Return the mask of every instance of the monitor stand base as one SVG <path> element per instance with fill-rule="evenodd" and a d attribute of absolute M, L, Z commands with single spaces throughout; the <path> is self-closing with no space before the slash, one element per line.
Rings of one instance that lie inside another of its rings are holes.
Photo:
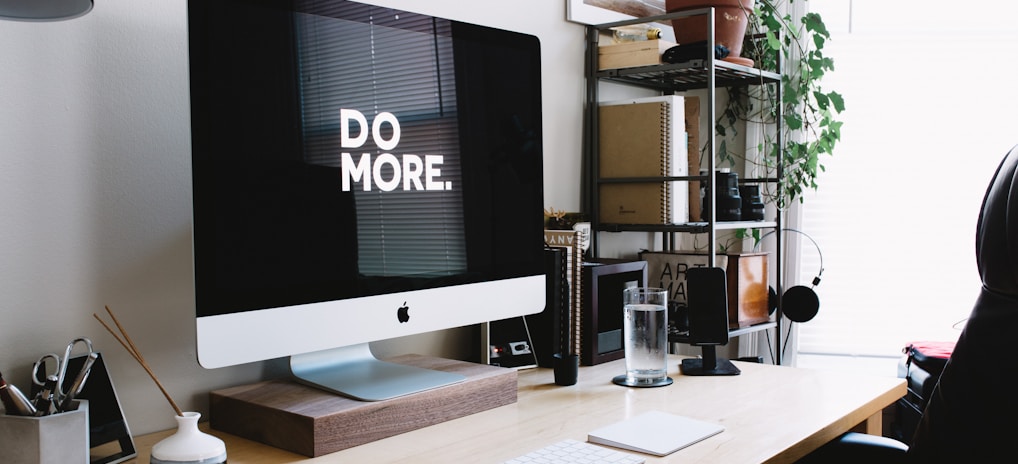
<path fill-rule="evenodd" d="M 288 378 L 217 390 L 210 393 L 210 424 L 213 429 L 311 457 L 319 456 L 516 402 L 517 398 L 517 370 L 447 359 L 414 355 L 407 355 L 385 360 L 392 363 L 460 375 L 466 380 L 444 386 L 380 401 L 360 401 L 303 384 Z"/>
<path fill-rule="evenodd" d="M 363 344 L 292 356 L 290 360 L 291 373 L 298 382 L 363 401 L 381 401 L 462 382 L 466 379 L 463 375 L 378 360 L 371 352 L 366 342 Z"/>
<path fill-rule="evenodd" d="M 723 376 L 738 375 L 742 372 L 728 360 L 716 356 L 715 346 L 711 345 L 704 345 L 702 348 L 702 358 L 698 358 L 683 359 L 680 366 L 681 373 L 685 375 L 696 376 Z"/>

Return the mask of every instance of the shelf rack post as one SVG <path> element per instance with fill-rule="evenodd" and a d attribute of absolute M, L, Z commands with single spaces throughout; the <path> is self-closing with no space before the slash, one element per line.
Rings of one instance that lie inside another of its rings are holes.
<path fill-rule="evenodd" d="M 784 114 L 783 107 L 783 81 L 775 83 L 777 104 L 776 111 L 777 129 L 775 135 L 775 139 L 777 154 L 777 162 L 776 171 L 778 199 L 776 206 L 775 251 L 775 268 L 776 276 L 775 280 L 776 300 L 775 319 L 777 323 L 775 342 L 775 357 L 772 361 L 774 365 L 780 365 L 783 359 L 782 352 L 782 323 L 783 319 L 782 296 L 784 291 L 783 278 L 784 267 L 782 264 L 784 260 L 783 233 L 784 224 L 783 217 L 787 205 L 783 205 L 780 199 L 783 194 L 784 180 L 784 160 L 782 126 Z M 783 75 L 783 57 L 780 50 L 777 54 L 777 71 Z M 787 336 L 791 337 L 791 325 Z"/>
<path fill-rule="evenodd" d="M 710 225 L 708 233 L 708 267 L 717 267 L 716 261 L 717 219 L 716 211 L 717 207 L 716 173 L 715 169 L 716 147 L 715 133 L 713 126 L 716 120 L 716 111 L 715 106 L 716 90 L 715 35 L 715 7 L 709 7 L 707 14 L 707 47 L 705 60 L 707 65 L 707 119 L 710 126 L 708 132 L 708 178 L 707 183 L 709 187 L 708 194 L 713 197 L 709 199 L 711 206 L 708 210 L 708 221 Z"/>

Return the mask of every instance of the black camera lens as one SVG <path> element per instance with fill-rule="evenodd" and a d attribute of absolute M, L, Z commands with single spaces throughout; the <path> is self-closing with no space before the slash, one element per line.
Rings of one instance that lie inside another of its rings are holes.
<path fill-rule="evenodd" d="M 705 182 L 705 190 L 703 209 L 708 212 L 710 206 L 711 197 L 716 197 L 717 205 L 715 216 L 717 221 L 738 221 L 742 219 L 742 199 L 739 192 L 738 183 L 738 174 L 725 171 L 718 171 L 715 175 L 715 181 L 717 189 L 717 195 L 711 195 L 709 186 L 706 186 L 709 182 Z"/>
<path fill-rule="evenodd" d="M 765 206 L 760 191 L 760 185 L 744 185 L 739 187 L 739 191 L 742 199 L 742 207 L 741 212 L 742 220 L 749 221 L 764 221 Z"/>

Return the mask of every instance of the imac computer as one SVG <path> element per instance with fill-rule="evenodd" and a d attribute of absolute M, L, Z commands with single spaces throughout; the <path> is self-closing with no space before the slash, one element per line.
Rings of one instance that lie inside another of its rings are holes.
<path fill-rule="evenodd" d="M 288 356 L 296 380 L 362 400 L 382 400 L 458 382 L 459 375 L 380 362 L 370 353 L 369 342 L 535 313 L 544 309 L 542 118 L 540 44 L 535 36 L 349 1 L 251 0 L 192 0 L 188 2 L 193 194 L 193 238 L 198 360 L 207 369 Z"/>

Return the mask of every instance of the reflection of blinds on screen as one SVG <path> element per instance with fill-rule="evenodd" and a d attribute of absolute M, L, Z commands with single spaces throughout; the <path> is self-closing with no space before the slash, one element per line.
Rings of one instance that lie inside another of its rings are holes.
<path fill-rule="evenodd" d="M 352 109 L 365 114 L 369 127 L 362 129 L 351 123 L 351 135 L 370 128 L 373 119 L 379 112 L 391 112 L 398 119 L 402 132 L 398 146 L 388 152 L 399 158 L 406 154 L 443 156 L 440 180 L 453 183 L 451 191 L 363 191 L 359 183 L 354 185 L 358 226 L 359 271 L 365 275 L 381 276 L 404 275 L 443 275 L 462 272 L 466 266 L 463 219 L 452 44 L 449 22 L 368 5 L 342 3 L 317 7 L 317 15 L 297 15 L 302 112 L 306 162 L 339 167 L 341 152 L 349 152 L 357 161 L 364 152 L 374 157 L 382 153 L 369 138 L 362 147 L 342 149 L 340 143 L 340 109 Z M 391 139 L 391 126 L 382 125 L 383 139 Z M 382 171 L 383 179 L 391 179 L 394 173 L 388 169 Z M 358 44 L 350 47 L 322 46 L 337 43 Z"/>

